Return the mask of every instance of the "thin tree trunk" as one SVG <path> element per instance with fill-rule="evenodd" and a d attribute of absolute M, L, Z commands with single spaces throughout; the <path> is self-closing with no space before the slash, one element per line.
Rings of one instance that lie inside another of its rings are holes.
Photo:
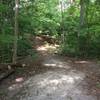
<path fill-rule="evenodd" d="M 17 46 L 18 34 L 18 10 L 19 0 L 15 0 L 15 28 L 14 41 L 13 54 L 13 64 L 16 64 L 17 60 Z"/>
<path fill-rule="evenodd" d="M 85 24 L 85 1 L 84 0 L 80 0 L 80 27 L 83 27 Z"/>
<path fill-rule="evenodd" d="M 60 1 L 61 11 L 61 29 L 62 33 L 61 38 L 62 38 L 62 42 L 63 44 L 65 39 L 63 38 L 65 38 L 64 35 L 65 37 L 64 30 L 64 8 L 63 1 L 64 0 Z"/>
<path fill-rule="evenodd" d="M 75 0 L 70 0 L 70 2 L 71 4 L 75 2 Z"/>
<path fill-rule="evenodd" d="M 79 35 L 81 30 L 85 24 L 85 1 L 84 0 L 80 0 L 80 17 L 79 26 L 78 30 L 79 28 L 77 35 L 77 46 L 76 50 L 77 52 L 77 56 L 80 55 L 80 39 Z"/>

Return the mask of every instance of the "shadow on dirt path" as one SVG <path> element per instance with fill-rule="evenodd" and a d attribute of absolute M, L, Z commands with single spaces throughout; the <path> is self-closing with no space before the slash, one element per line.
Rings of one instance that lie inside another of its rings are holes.
<path fill-rule="evenodd" d="M 89 91 L 89 84 L 87 80 L 87 74 L 86 69 L 82 71 L 83 70 L 79 70 L 84 67 L 83 65 L 78 63 L 80 61 L 75 61 L 72 59 L 67 58 L 67 59 L 61 56 L 54 54 L 54 52 L 57 49 L 58 45 L 53 46 L 55 45 L 41 44 L 40 46 L 41 40 L 40 42 L 39 38 L 36 38 L 36 48 L 40 56 L 41 61 L 40 59 L 41 64 L 39 67 L 39 65 L 37 66 L 32 68 L 28 68 L 24 69 L 27 70 L 25 75 L 28 76 L 27 71 L 31 73 L 30 76 L 25 79 L 24 78 L 22 73 L 18 76 L 13 78 L 14 80 L 11 79 L 7 81 L 1 83 L 2 86 L 0 91 L 4 90 L 2 91 L 6 92 L 1 94 L 0 95 L 4 94 L 0 100 L 100 100 L 99 94 L 98 92 L 98 96 L 96 95 L 92 95 Z M 81 66 L 83 66 L 79 68 L 75 67 L 75 63 L 78 67 Z M 85 61 L 82 63 L 91 64 L 88 62 L 86 63 Z M 6 86 L 6 82 L 8 82 L 7 84 Z M 32 65 L 30 66 L 32 67 Z M 12 82 L 10 81 L 12 80 Z"/>

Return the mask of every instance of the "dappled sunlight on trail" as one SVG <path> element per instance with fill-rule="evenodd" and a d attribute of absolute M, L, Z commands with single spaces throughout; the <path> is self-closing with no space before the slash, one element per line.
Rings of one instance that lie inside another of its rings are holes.
<path fill-rule="evenodd" d="M 39 73 L 34 76 L 31 77 L 23 83 L 23 87 L 25 87 L 19 92 L 14 100 L 97 100 L 97 98 L 93 96 L 89 95 L 88 96 L 88 92 L 86 88 L 86 86 L 87 88 L 85 80 L 86 76 L 85 73 L 82 72 L 72 68 L 73 67 L 69 64 L 70 63 L 64 60 L 65 59 L 57 58 L 56 56 L 49 54 L 47 55 L 49 56 L 45 56 L 43 61 L 42 62 L 42 68 Z M 47 66 L 48 70 L 45 70 L 45 69 Z M 41 74 L 42 69 L 44 69 L 44 70 Z M 85 84 L 84 86 L 84 88 L 82 84 Z"/>
<path fill-rule="evenodd" d="M 63 56 L 62 58 L 60 55 L 55 54 L 55 53 L 59 47 L 60 46 L 55 44 L 41 43 L 42 39 L 38 37 L 39 41 L 36 41 L 36 49 L 40 55 L 39 56 L 41 60 L 37 63 L 41 63 L 40 64 L 39 66 L 30 66 L 34 68 L 35 69 L 31 70 L 32 75 L 26 79 L 23 78 L 25 77 L 17 77 L 15 78 L 13 83 L 8 86 L 7 90 L 9 95 L 7 99 L 4 100 L 99 100 L 96 96 L 90 95 L 88 93 L 88 88 L 86 80 L 86 73 L 76 69 L 75 67 L 74 69 L 74 64 L 81 66 L 80 68 L 84 67 L 80 65 L 85 64 L 90 64 L 90 62 L 89 61 L 79 60 L 81 61 L 75 60 L 73 61 L 69 59 L 65 60 Z M 73 62 L 73 66 L 72 64 Z"/>
<path fill-rule="evenodd" d="M 61 60 L 62 59 L 59 59 L 55 57 L 51 58 L 53 57 L 49 56 L 46 58 L 45 57 L 45 61 L 43 63 L 44 66 L 47 67 L 59 68 L 63 68 L 70 69 L 71 67 L 69 63 Z"/>
<path fill-rule="evenodd" d="M 83 73 L 73 70 L 71 70 L 68 72 L 64 70 L 60 70 L 56 71 L 48 71 L 42 74 L 37 75 L 34 77 L 32 77 L 23 84 L 28 87 L 24 89 L 21 93 L 20 99 L 18 100 L 97 100 L 91 96 L 87 95 L 82 91 L 84 91 L 82 87 L 80 86 L 79 86 L 82 81 L 83 83 L 85 76 Z M 16 97 L 18 98 L 14 100 L 16 100 L 20 97 Z"/>
<path fill-rule="evenodd" d="M 37 51 L 44 53 L 42 52 L 47 53 L 45 52 L 51 53 L 55 53 L 56 52 L 58 47 L 60 46 L 58 45 L 54 44 L 56 45 L 45 44 L 44 45 L 37 47 Z"/>

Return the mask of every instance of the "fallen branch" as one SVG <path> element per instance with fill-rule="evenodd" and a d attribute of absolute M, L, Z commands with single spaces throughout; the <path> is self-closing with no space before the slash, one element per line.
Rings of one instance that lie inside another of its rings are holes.
<path fill-rule="evenodd" d="M 11 70 L 2 71 L 2 73 L 0 73 L 0 81 L 3 81 L 1 80 L 5 79 L 9 76 L 14 73 L 14 70 L 13 69 L 9 69 Z"/>

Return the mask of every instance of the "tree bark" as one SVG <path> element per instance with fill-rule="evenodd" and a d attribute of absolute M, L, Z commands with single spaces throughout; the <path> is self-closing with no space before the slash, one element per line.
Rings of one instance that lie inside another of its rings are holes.
<path fill-rule="evenodd" d="M 60 7 L 61 11 L 61 28 L 62 36 L 61 34 L 62 42 L 62 43 L 66 42 L 65 41 L 64 37 L 65 39 L 64 27 L 64 11 L 65 7 L 63 1 L 64 0 L 60 1 L 60 5 L 61 9 Z"/>
<path fill-rule="evenodd" d="M 84 0 L 80 0 L 80 27 L 83 27 L 85 24 L 85 1 Z"/>
<path fill-rule="evenodd" d="M 19 0 L 15 0 L 15 30 L 14 37 L 14 41 L 13 54 L 13 64 L 16 64 L 17 62 L 17 46 L 18 34 L 18 10 Z"/>
<path fill-rule="evenodd" d="M 70 2 L 71 4 L 75 2 L 75 0 L 70 0 Z"/>

